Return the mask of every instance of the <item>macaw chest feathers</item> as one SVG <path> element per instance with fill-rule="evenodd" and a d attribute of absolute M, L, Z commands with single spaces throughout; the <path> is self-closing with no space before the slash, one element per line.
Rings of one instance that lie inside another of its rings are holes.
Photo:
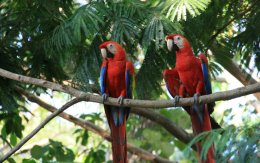
<path fill-rule="evenodd" d="M 193 67 L 191 66 L 194 66 L 192 61 L 191 57 L 188 57 L 182 56 L 182 58 L 180 62 L 176 62 L 176 67 L 178 71 L 183 71 L 181 72 L 186 71 L 191 71 Z"/>
<path fill-rule="evenodd" d="M 125 71 L 119 70 L 121 69 L 117 67 L 115 68 L 108 69 L 107 73 L 109 81 L 110 80 L 123 80 L 121 79 L 125 78 Z"/>
<path fill-rule="evenodd" d="M 107 76 L 107 80 L 106 82 L 109 93 L 110 96 L 115 97 L 119 97 L 121 93 L 121 91 L 125 89 L 125 76 L 126 62 L 124 61 L 110 61 L 112 62 L 108 62 Z"/>
<path fill-rule="evenodd" d="M 124 61 L 112 61 L 108 62 L 108 77 L 113 78 L 121 78 L 123 74 L 124 77 L 125 76 L 126 62 Z"/>

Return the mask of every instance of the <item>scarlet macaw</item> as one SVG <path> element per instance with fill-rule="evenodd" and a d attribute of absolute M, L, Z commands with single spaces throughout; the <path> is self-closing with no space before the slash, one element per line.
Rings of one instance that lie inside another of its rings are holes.
<path fill-rule="evenodd" d="M 207 59 L 204 54 L 200 54 L 199 58 L 196 58 L 193 53 L 192 49 L 187 39 L 183 36 L 179 34 L 172 34 L 167 36 L 166 35 L 167 46 L 169 51 L 176 50 L 176 63 L 175 68 L 164 71 L 164 79 L 168 90 L 173 97 L 175 97 L 175 103 L 178 102 L 179 97 L 194 97 L 194 104 L 190 107 L 183 107 L 187 111 L 191 118 L 194 135 L 197 135 L 202 132 L 211 130 L 211 120 L 214 127 L 218 128 L 220 127 L 216 122 L 211 119 L 209 114 L 213 111 L 213 105 L 207 104 L 199 104 L 198 99 L 199 95 L 212 94 L 211 86 L 208 73 L 208 63 Z M 207 160 L 204 160 L 201 162 L 214 163 L 214 146 L 212 145 L 208 151 L 207 156 Z M 196 144 L 199 155 L 201 152 L 201 147 L 200 142 Z"/>
<path fill-rule="evenodd" d="M 121 45 L 116 42 L 112 41 L 107 41 L 100 45 L 99 47 L 101 51 L 102 57 L 104 58 L 101 69 L 100 76 L 100 83 L 102 96 L 104 101 L 106 100 L 108 96 L 118 98 L 118 103 L 122 104 L 124 98 L 132 98 L 132 90 L 134 86 L 134 67 L 132 63 L 126 60 L 126 55 L 125 51 Z M 106 115 L 111 132 L 112 142 L 112 147 L 113 163 L 126 163 L 127 161 L 126 124 L 126 121 L 129 115 L 130 108 L 126 107 L 122 107 L 114 106 L 104 105 Z"/>

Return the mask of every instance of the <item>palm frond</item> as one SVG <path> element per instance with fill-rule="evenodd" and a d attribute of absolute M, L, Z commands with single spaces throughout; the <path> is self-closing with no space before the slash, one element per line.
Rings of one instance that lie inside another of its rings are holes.
<path fill-rule="evenodd" d="M 147 49 L 145 52 L 145 58 L 140 69 L 139 70 L 136 76 L 136 84 L 137 98 L 142 99 L 154 99 L 158 97 L 162 92 L 161 83 L 163 77 L 162 76 L 163 71 L 167 66 L 169 62 L 173 62 L 174 64 L 174 57 L 169 54 L 166 50 L 161 48 L 157 50 L 156 49 L 154 41 Z"/>
<path fill-rule="evenodd" d="M 102 12 L 105 12 L 103 8 L 99 4 L 95 3 L 92 3 L 79 7 L 77 10 L 71 17 L 63 22 L 53 30 L 53 35 L 46 43 L 45 49 L 48 53 L 51 50 L 58 52 L 64 51 L 64 49 L 68 49 L 73 46 L 78 45 L 83 39 L 83 41 L 87 38 L 91 38 L 99 31 L 100 27 L 100 25 L 104 23 L 103 16 Z"/>
<path fill-rule="evenodd" d="M 102 41 L 99 36 L 96 36 L 89 47 L 89 48 L 83 50 L 82 52 L 84 55 L 81 60 L 83 62 L 78 64 L 80 65 L 77 69 L 72 79 L 74 86 L 84 91 L 95 92 L 94 90 L 99 90 L 99 83 L 98 78 L 99 80 L 99 75 L 102 59 L 100 53 L 99 47 L 98 47 L 102 42 Z M 95 86 L 95 88 L 92 87 Z"/>
<path fill-rule="evenodd" d="M 133 19 L 129 18 L 122 16 L 124 17 L 118 17 L 118 18 L 113 20 L 112 27 L 111 39 L 116 41 L 120 43 L 123 43 L 125 39 L 134 41 L 135 38 L 138 37 L 140 31 L 137 27 L 137 25 L 136 23 Z"/>
<path fill-rule="evenodd" d="M 142 19 L 145 19 L 144 14 L 148 12 L 146 7 L 147 5 L 139 1 L 135 0 L 133 1 L 120 1 L 116 3 L 113 3 L 109 4 L 108 13 L 105 18 L 108 19 L 110 28 L 107 32 L 111 34 L 110 38 L 122 44 L 128 42 L 128 43 L 133 42 L 138 38 L 140 37 L 140 33 L 141 31 L 140 27 L 140 23 L 142 23 Z"/>
<path fill-rule="evenodd" d="M 259 122 L 256 122 L 252 124 L 247 124 L 243 126 L 237 127 L 232 126 L 226 129 L 221 129 L 213 130 L 209 132 L 204 132 L 195 137 L 189 144 L 189 148 L 197 142 L 202 142 L 202 151 L 200 155 L 201 159 L 205 159 L 209 148 L 214 142 L 215 146 L 215 156 L 216 162 L 226 162 L 231 161 L 236 163 L 243 162 L 259 162 L 260 158 L 257 156 L 260 151 L 260 143 L 259 145 L 260 133 Z M 190 150 L 186 147 L 185 151 L 187 155 L 190 154 Z"/>
<path fill-rule="evenodd" d="M 203 11 L 205 10 L 210 1 L 208 0 L 183 0 L 177 1 L 171 0 L 167 0 L 165 9 L 166 11 L 166 16 L 172 20 L 176 20 L 178 21 L 184 19 L 182 20 L 186 20 L 188 15 L 187 12 L 193 17 L 198 15 Z"/>
<path fill-rule="evenodd" d="M 163 16 L 159 17 L 153 16 L 148 23 L 147 27 L 144 29 L 144 33 L 142 39 L 142 45 L 143 47 L 147 47 L 152 43 L 150 42 L 154 42 L 155 44 L 156 49 L 159 49 L 160 46 L 164 45 L 165 41 L 164 39 L 167 34 L 174 33 L 182 33 L 182 29 L 180 24 L 176 22 L 173 23 Z"/>
<path fill-rule="evenodd" d="M 260 12 L 258 9 L 260 5 L 254 7 L 249 15 L 247 15 L 248 18 L 246 22 L 242 21 L 244 20 L 241 20 L 237 22 L 237 26 L 239 27 L 237 32 L 238 34 L 230 40 L 233 49 L 236 49 L 237 55 L 237 60 L 238 58 L 241 62 L 240 64 L 246 68 L 249 68 L 249 66 L 252 56 L 254 55 L 258 56 L 260 49 L 259 51 L 260 35 L 260 29 L 258 28 L 260 25 Z M 258 72 L 260 66 L 259 62 L 255 62 L 255 66 L 258 68 Z"/>

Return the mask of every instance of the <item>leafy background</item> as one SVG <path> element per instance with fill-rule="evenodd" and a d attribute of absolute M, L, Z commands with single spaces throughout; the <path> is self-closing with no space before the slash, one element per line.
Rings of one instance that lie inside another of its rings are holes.
<path fill-rule="evenodd" d="M 98 0 L 82 1 L 84 4 L 71 0 L 50 0 L 42 1 L 38 0 L 14 1 L 0 0 L 0 67 L 9 71 L 33 77 L 70 85 L 78 89 L 89 92 L 99 93 L 98 81 L 99 77 L 99 69 L 102 61 L 98 47 L 101 43 L 107 40 L 114 40 L 122 44 L 128 53 L 128 58 L 134 62 L 137 73 L 135 99 L 169 99 L 162 78 L 162 71 L 166 68 L 173 67 L 175 62 L 174 54 L 169 53 L 165 45 L 164 37 L 171 33 L 180 33 L 186 36 L 191 43 L 195 54 L 202 52 L 206 53 L 210 61 L 210 67 L 213 83 L 213 92 L 229 89 L 228 84 L 222 82 L 219 73 L 228 72 L 236 78 L 244 85 L 256 82 L 252 77 L 259 79 L 260 57 L 259 53 L 260 29 L 259 0 L 246 0 L 242 1 L 234 0 L 229 1 L 217 0 L 212 1 L 206 0 L 182 0 L 178 1 L 170 0 L 161 1 L 157 0 L 144 1 L 136 0 L 116 0 L 108 1 Z M 61 162 L 65 161 L 74 162 L 102 162 L 110 160 L 108 149 L 110 145 L 94 134 L 72 125 L 57 118 L 32 141 L 33 146 L 9 159 L 9 162 L 25 162 L 52 161 Z M 254 98 L 244 98 L 231 107 L 218 102 L 214 115 L 224 128 L 224 134 L 219 136 L 218 131 L 210 133 L 216 136 L 221 145 L 216 147 L 220 162 L 226 159 L 231 159 L 235 162 L 249 157 L 252 163 L 258 158 L 259 148 L 258 135 L 259 131 L 257 118 L 259 114 Z M 0 83 L 0 121 L 2 145 L 1 155 L 12 147 L 39 123 L 48 113 L 39 107 L 32 108 L 30 103 L 15 89 L 18 86 L 36 95 L 46 94 L 55 99 L 69 100 L 68 96 L 37 87 L 16 82 L 1 78 Z M 195 159 L 194 152 L 188 147 L 157 124 L 141 116 L 132 115 L 128 124 L 128 135 L 129 141 L 139 147 L 171 160 L 182 160 L 191 161 Z M 191 133 L 191 125 L 188 116 L 180 109 L 162 109 L 158 112 Z M 102 106 L 96 113 L 78 113 L 79 118 L 91 120 L 97 125 L 108 128 L 105 121 Z M 236 123 L 237 112 L 241 113 L 238 117 L 244 115 L 240 123 Z M 130 159 L 138 162 L 143 161 L 131 155 Z M 48 139 L 42 144 L 36 144 L 37 140 Z M 53 133 L 60 136 L 48 135 L 53 129 L 57 130 Z M 205 142 L 205 148 L 213 141 Z M 252 152 L 243 151 L 245 148 Z M 189 152 L 184 152 L 185 147 Z M 244 155 L 240 155 L 242 150 Z"/>

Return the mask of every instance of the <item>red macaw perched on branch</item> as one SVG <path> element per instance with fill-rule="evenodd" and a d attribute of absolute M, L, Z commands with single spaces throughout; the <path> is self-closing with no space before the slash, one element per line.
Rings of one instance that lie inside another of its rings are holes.
<path fill-rule="evenodd" d="M 101 70 L 100 77 L 101 92 L 103 97 L 104 102 L 108 96 L 118 98 L 118 103 L 122 104 L 124 98 L 132 98 L 132 90 L 134 86 L 134 67 L 132 63 L 126 60 L 126 54 L 122 46 L 116 42 L 112 41 L 107 41 L 100 45 L 101 53 L 104 59 Z M 112 143 L 113 163 L 127 163 L 127 154 L 126 131 L 126 121 L 130 112 L 130 108 L 126 107 L 118 107 L 114 106 L 104 105 L 106 115 L 109 125 L 111 131 Z"/>
<path fill-rule="evenodd" d="M 211 86 L 209 78 L 208 69 L 208 63 L 207 59 L 204 54 L 200 54 L 199 58 L 195 57 L 188 41 L 185 37 L 179 34 L 173 34 L 166 36 L 168 50 L 172 51 L 175 50 L 176 52 L 176 66 L 174 69 L 164 70 L 164 79 L 166 83 L 167 88 L 171 95 L 171 96 L 175 97 L 175 104 L 177 103 L 180 97 L 194 97 L 194 105 L 190 107 L 183 107 L 187 111 L 191 118 L 193 131 L 195 135 L 197 135 L 202 132 L 211 130 L 211 122 L 212 120 L 209 115 L 213 110 L 213 105 L 209 104 L 199 104 L 198 99 L 199 95 L 212 94 Z M 207 156 L 207 160 L 204 160 L 201 162 L 214 163 L 214 146 L 212 145 L 208 151 Z M 201 147 L 200 143 L 196 143 L 199 155 L 201 152 Z M 214 125 L 219 125 L 215 122 L 214 120 Z M 217 128 L 220 126 L 214 126 Z"/>

